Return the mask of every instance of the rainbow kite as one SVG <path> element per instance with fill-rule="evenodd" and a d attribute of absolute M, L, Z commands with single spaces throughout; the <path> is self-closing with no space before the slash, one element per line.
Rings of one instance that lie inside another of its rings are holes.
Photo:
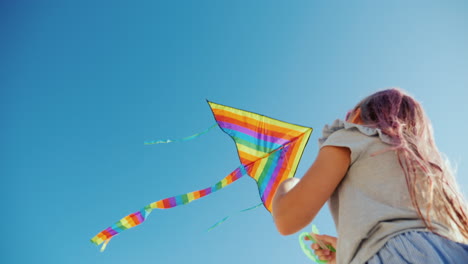
<path fill-rule="evenodd" d="M 261 200 L 266 209 L 271 213 L 273 197 L 280 183 L 285 180 L 294 176 L 304 149 L 312 132 L 312 128 L 295 125 L 250 112 L 214 103 L 208 101 L 218 126 L 233 139 L 236 145 L 241 164 L 240 166 L 223 179 L 212 186 L 204 189 L 160 200 L 143 207 L 140 211 L 130 214 L 93 237 L 91 241 L 97 245 L 103 244 L 102 252 L 112 237 L 127 229 L 134 227 L 144 222 L 153 209 L 166 209 L 186 204 L 210 194 L 227 186 L 247 174 L 257 182 Z M 176 140 L 160 140 L 145 143 L 150 144 L 168 143 Z M 209 130 L 178 141 L 188 140 L 195 138 Z"/>

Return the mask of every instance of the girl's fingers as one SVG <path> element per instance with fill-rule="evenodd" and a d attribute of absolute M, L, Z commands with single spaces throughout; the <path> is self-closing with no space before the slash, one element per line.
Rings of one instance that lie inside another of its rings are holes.
<path fill-rule="evenodd" d="M 332 245 L 335 249 L 336 248 L 337 240 L 337 238 L 332 236 L 324 235 L 315 235 L 322 241 L 326 243 L 324 244 L 328 244 Z"/>
<path fill-rule="evenodd" d="M 335 258 L 336 254 L 327 248 L 321 248 L 321 246 L 317 243 L 312 243 L 310 247 L 314 250 L 314 254 L 316 255 L 319 260 L 328 261 L 333 261 Z M 324 244 L 331 245 L 335 248 L 336 248 L 337 238 L 331 236 L 323 235 L 316 235 L 318 239 L 324 243 Z"/>
<path fill-rule="evenodd" d="M 314 250 L 315 255 L 320 256 L 327 256 L 331 255 L 331 254 L 330 250 Z"/>
<path fill-rule="evenodd" d="M 331 260 L 331 256 L 319 256 L 318 258 L 321 260 Z"/>
<path fill-rule="evenodd" d="M 317 257 L 321 260 L 333 260 L 335 257 L 334 253 L 327 250 L 318 250 L 314 252 Z"/>
<path fill-rule="evenodd" d="M 330 254 L 324 254 L 327 252 L 319 250 L 321 251 L 315 251 L 315 255 L 319 258 L 317 259 L 324 260 L 330 260 L 334 258 L 334 256 L 333 256 L 328 252 Z"/>

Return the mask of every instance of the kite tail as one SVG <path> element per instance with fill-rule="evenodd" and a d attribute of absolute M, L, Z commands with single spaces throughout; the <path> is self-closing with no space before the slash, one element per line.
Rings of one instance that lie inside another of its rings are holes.
<path fill-rule="evenodd" d="M 155 144 L 168 143 L 182 141 L 186 141 L 194 139 L 208 132 L 213 128 L 219 125 L 216 123 L 204 131 L 181 139 L 172 140 L 172 139 L 161 140 L 157 140 L 149 141 L 144 142 L 145 145 L 151 145 Z"/>
<path fill-rule="evenodd" d="M 168 198 L 154 202 L 146 206 L 139 211 L 131 214 L 123 218 L 113 225 L 102 231 L 90 240 L 97 245 L 104 243 L 101 249 L 101 253 L 106 247 L 111 238 L 125 230 L 134 227 L 143 223 L 152 211 L 154 209 L 167 209 L 186 204 L 215 192 L 223 188 L 237 180 L 246 174 L 246 168 L 242 165 L 227 176 L 212 186 L 207 188 L 184 194 Z"/>

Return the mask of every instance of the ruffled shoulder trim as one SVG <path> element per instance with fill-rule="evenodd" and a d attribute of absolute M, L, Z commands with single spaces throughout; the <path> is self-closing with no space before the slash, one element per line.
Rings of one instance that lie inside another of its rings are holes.
<path fill-rule="evenodd" d="M 329 136 L 335 132 L 343 129 L 348 130 L 355 130 L 367 136 L 378 136 L 382 142 L 392 145 L 392 141 L 390 137 L 382 132 L 379 128 L 373 128 L 365 126 L 347 122 L 340 119 L 336 119 L 331 125 L 325 125 L 323 129 L 322 136 L 319 140 L 320 145 L 324 143 L 327 140 Z"/>

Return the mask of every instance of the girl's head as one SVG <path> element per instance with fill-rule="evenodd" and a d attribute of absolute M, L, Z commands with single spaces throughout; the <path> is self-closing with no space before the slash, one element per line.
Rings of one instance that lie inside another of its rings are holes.
<path fill-rule="evenodd" d="M 468 241 L 468 217 L 463 197 L 459 192 L 450 168 L 442 157 L 435 144 L 431 124 L 425 113 L 421 104 L 412 97 L 400 89 L 393 88 L 374 93 L 361 101 L 347 114 L 346 121 L 352 122 L 379 129 L 391 138 L 393 145 L 389 150 L 395 150 L 397 154 L 400 165 L 404 171 L 409 191 L 413 204 L 421 218 L 429 229 L 433 230 L 431 223 L 432 219 L 450 226 L 462 236 L 461 241 Z"/>
<path fill-rule="evenodd" d="M 367 97 L 356 105 L 354 109 L 348 113 L 347 120 L 352 119 L 352 121 L 381 129 L 386 134 L 391 137 L 396 145 L 404 144 L 403 135 L 419 137 L 423 136 L 427 139 L 432 138 L 432 131 L 430 122 L 426 117 L 422 106 L 412 97 L 399 89 L 393 88 L 377 92 Z"/>

